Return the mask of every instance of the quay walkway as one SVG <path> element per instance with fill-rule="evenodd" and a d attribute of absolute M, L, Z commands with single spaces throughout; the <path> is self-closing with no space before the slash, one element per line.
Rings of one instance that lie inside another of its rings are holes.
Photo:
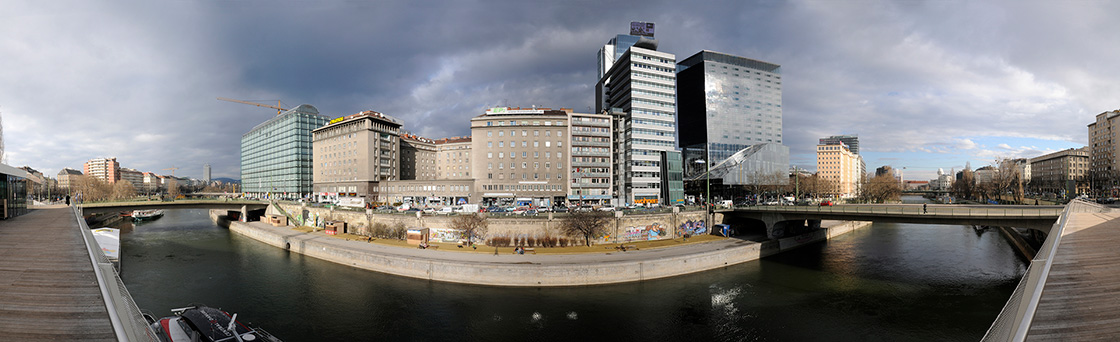
<path fill-rule="evenodd" d="M 27 214 L 0 222 L 0 339 L 26 341 L 94 341 L 117 340 L 79 224 L 70 208 L 33 209 Z"/>

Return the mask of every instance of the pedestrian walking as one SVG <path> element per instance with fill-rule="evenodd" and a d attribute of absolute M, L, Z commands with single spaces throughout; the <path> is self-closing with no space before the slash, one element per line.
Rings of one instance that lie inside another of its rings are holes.
<path fill-rule="evenodd" d="M 927 208 L 927 204 L 923 203 L 923 214 L 924 214 L 928 213 Z"/>
<path fill-rule="evenodd" d="M 70 204 L 70 195 L 67 195 L 65 199 L 65 203 L 68 207 Z"/>

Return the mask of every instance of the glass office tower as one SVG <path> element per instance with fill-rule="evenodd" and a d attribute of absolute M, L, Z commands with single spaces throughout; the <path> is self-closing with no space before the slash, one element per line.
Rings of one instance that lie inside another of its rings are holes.
<path fill-rule="evenodd" d="M 328 123 L 329 118 L 318 114 L 318 110 L 310 105 L 302 104 L 258 125 L 241 137 L 241 180 L 243 192 L 258 194 L 272 194 L 289 197 L 300 197 L 311 193 L 313 189 L 312 131 Z"/>
<path fill-rule="evenodd" d="M 782 90 L 781 69 L 779 65 L 722 53 L 705 50 L 678 62 L 677 91 L 679 143 L 690 150 L 701 149 L 707 151 L 701 159 L 710 161 L 712 166 L 718 165 L 739 152 L 752 146 L 763 144 L 782 145 Z M 766 150 L 775 152 L 773 160 L 765 161 L 765 165 L 786 163 L 784 168 L 788 168 L 788 153 L 783 157 L 780 148 Z M 771 155 L 752 153 L 755 158 Z M 741 170 L 734 173 L 744 172 L 753 173 L 757 170 Z M 764 169 L 773 169 L 772 165 Z"/>

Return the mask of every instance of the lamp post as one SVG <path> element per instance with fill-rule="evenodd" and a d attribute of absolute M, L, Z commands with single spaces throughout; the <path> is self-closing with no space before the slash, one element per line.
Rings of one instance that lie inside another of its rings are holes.
<path fill-rule="evenodd" d="M 710 166 L 705 159 L 699 159 L 694 162 L 704 164 L 705 166 L 706 186 L 705 203 L 707 219 L 707 225 L 710 226 L 712 222 L 710 217 L 712 213 L 712 206 L 710 202 Z"/>

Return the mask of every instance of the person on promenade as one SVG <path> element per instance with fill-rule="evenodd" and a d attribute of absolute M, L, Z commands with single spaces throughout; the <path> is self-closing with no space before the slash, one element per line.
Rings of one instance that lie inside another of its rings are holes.
<path fill-rule="evenodd" d="M 924 214 L 928 213 L 927 208 L 927 204 L 923 203 L 923 214 Z"/>
<path fill-rule="evenodd" d="M 68 207 L 70 204 L 70 195 L 66 195 L 65 202 L 65 203 Z"/>

